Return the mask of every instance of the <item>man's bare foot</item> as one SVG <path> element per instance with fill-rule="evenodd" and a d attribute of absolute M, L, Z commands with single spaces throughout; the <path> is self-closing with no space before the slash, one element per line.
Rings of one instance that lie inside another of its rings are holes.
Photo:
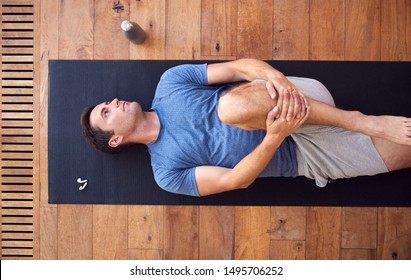
<path fill-rule="evenodd" d="M 392 116 L 367 116 L 367 120 L 369 125 L 370 133 L 367 133 L 368 135 L 383 138 L 391 141 L 398 144 L 407 145 L 411 145 L 411 118 Z"/>

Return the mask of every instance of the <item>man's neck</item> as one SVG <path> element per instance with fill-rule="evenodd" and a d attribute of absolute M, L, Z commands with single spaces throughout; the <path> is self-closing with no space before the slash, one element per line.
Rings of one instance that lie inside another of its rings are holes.
<path fill-rule="evenodd" d="M 160 130 L 160 122 L 157 113 L 154 111 L 148 111 L 150 112 L 145 112 L 145 120 L 138 129 L 138 131 L 136 131 L 136 135 L 135 142 L 147 145 L 155 141 L 158 137 Z"/>

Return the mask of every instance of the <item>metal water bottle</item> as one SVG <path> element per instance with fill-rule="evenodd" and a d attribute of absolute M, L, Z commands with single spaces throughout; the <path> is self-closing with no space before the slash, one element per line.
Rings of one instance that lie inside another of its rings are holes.
<path fill-rule="evenodd" d="M 133 22 L 126 20 L 124 20 L 121 24 L 121 28 L 126 37 L 133 43 L 136 44 L 142 44 L 144 41 L 146 36 L 144 30 L 137 24 Z"/>

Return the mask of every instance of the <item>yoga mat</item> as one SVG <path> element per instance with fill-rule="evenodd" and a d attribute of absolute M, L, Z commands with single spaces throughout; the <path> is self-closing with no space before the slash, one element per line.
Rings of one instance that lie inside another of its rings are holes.
<path fill-rule="evenodd" d="M 105 101 L 110 101 L 115 97 L 125 100 L 136 100 L 146 109 L 150 108 L 156 86 L 162 73 L 173 66 L 186 63 L 204 63 L 205 61 L 84 61 L 57 60 L 49 62 L 49 107 L 48 124 L 49 204 L 132 204 L 155 205 L 236 205 L 259 206 L 267 205 L 290 206 L 411 206 L 411 169 L 369 177 L 361 177 L 338 180 L 324 188 L 317 187 L 313 180 L 302 178 L 271 178 L 257 179 L 248 189 L 235 191 L 198 198 L 169 193 L 159 188 L 154 181 L 148 152 L 144 145 L 135 146 L 124 153 L 116 155 L 107 155 L 96 151 L 83 139 L 79 122 L 79 117 L 84 107 Z M 286 75 L 314 78 L 320 81 L 330 90 L 338 106 L 342 108 L 361 111 L 367 114 L 389 114 L 411 116 L 411 62 L 342 62 L 320 61 L 267 61 Z M 83 190 L 78 190 L 85 183 L 78 183 L 78 178 L 89 181 Z"/>

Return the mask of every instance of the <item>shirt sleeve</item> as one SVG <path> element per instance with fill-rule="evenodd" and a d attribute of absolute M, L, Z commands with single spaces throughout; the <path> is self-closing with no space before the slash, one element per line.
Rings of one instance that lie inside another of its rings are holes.
<path fill-rule="evenodd" d="M 157 183 L 161 188 L 169 192 L 186 195 L 193 196 L 200 196 L 197 186 L 195 178 L 195 167 L 192 168 L 176 170 L 170 170 L 163 168 L 156 168 L 154 171 L 154 176 Z"/>
<path fill-rule="evenodd" d="M 204 86 L 208 86 L 207 73 L 207 64 L 184 64 L 169 69 L 162 75 L 157 87 L 156 94 L 156 98 L 161 98 L 170 94 L 170 91 L 182 93 L 185 93 L 186 89 L 189 85 Z"/>

